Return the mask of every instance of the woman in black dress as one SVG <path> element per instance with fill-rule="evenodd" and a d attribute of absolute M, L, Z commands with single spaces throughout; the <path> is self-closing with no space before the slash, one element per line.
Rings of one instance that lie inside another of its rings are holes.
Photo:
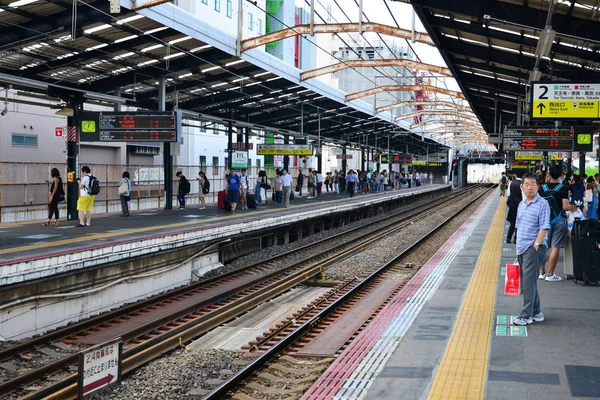
<path fill-rule="evenodd" d="M 48 220 L 42 225 L 47 226 L 52 224 L 54 225 L 58 225 L 59 216 L 58 203 L 64 200 L 64 191 L 62 179 L 60 176 L 60 171 L 56 168 L 51 169 L 51 176 L 53 179 L 52 183 L 50 187 L 50 191 L 48 203 L 49 203 L 48 210 Z M 52 217 L 54 215 L 56 221 L 52 222 Z"/>

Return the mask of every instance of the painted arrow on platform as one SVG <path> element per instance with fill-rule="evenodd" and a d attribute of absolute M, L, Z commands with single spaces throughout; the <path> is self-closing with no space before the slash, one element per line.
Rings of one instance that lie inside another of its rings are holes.
<path fill-rule="evenodd" d="M 83 393 L 86 394 L 98 388 L 108 384 L 111 382 L 114 377 L 112 374 L 108 374 L 108 375 L 98 380 L 87 385 L 83 387 Z"/>

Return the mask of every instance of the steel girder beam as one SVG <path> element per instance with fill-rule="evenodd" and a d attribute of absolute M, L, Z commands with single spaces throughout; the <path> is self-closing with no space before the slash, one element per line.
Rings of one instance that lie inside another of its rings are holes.
<path fill-rule="evenodd" d="M 454 116 L 475 121 L 478 122 L 477 118 L 472 114 L 467 114 L 459 113 L 455 111 L 445 111 L 423 110 L 419 110 L 421 111 L 406 114 L 399 116 L 395 118 L 396 121 L 400 121 L 413 118 L 420 116 Z"/>
<path fill-rule="evenodd" d="M 388 111 L 399 108 L 408 107 L 422 106 L 431 107 L 442 107 L 447 108 L 456 109 L 460 111 L 471 111 L 471 107 L 457 104 L 449 101 L 424 101 L 420 102 L 416 101 L 403 101 L 405 102 L 400 102 L 389 105 L 377 107 L 375 110 L 375 114 L 382 112 Z"/>
<path fill-rule="evenodd" d="M 66 32 L 63 28 L 66 26 L 71 26 L 72 18 L 72 11 L 70 9 L 47 16 L 40 16 L 35 20 L 26 23 L 27 30 L 20 26 L 6 27 L 2 27 L 2 35 L 0 35 L 0 51 L 16 46 L 21 46 L 29 41 L 35 40 L 53 34 Z M 77 26 L 81 26 L 88 25 L 92 23 L 104 23 L 108 22 L 114 17 L 109 14 L 109 1 L 97 1 L 93 3 L 95 8 L 87 7 L 79 7 L 76 20 Z M 0 27 L 3 23 L 0 19 Z"/>
<path fill-rule="evenodd" d="M 331 33 L 374 32 L 403 39 L 412 39 L 412 31 L 404 29 L 376 23 L 363 23 L 361 31 L 358 23 L 347 23 L 343 24 L 314 24 L 314 34 Z M 242 41 L 241 48 L 242 52 L 270 43 L 299 35 L 307 34 L 311 34 L 311 27 L 307 24 L 299 25 Z M 434 45 L 428 34 L 424 33 L 415 32 L 414 36 L 416 41 L 430 45 Z"/>
<path fill-rule="evenodd" d="M 452 76 L 451 72 L 447 68 L 405 59 L 380 59 L 378 60 L 348 60 L 335 64 L 320 68 L 309 70 L 301 73 L 300 81 L 302 81 L 323 75 L 340 71 L 349 68 L 374 67 L 403 67 L 422 70 L 447 76 Z"/>
<path fill-rule="evenodd" d="M 489 90 L 495 93 L 503 93 L 516 96 L 525 96 L 525 91 L 526 87 L 525 84 L 521 85 L 504 81 L 501 81 L 492 77 L 487 78 L 482 76 L 467 73 L 460 71 L 456 77 L 468 86 L 472 86 Z"/>
<path fill-rule="evenodd" d="M 494 18 L 508 21 L 527 26 L 532 26 L 538 29 L 544 29 L 548 9 L 540 10 L 496 0 L 483 0 L 471 1 L 466 4 L 464 0 L 411 0 L 410 3 L 416 6 L 464 15 L 476 18 L 483 24 L 483 15 L 489 15 Z M 552 18 L 552 23 L 553 29 L 560 33 L 565 33 L 574 36 L 592 39 L 596 41 L 600 41 L 600 33 L 597 22 L 590 20 L 585 20 L 555 12 Z"/>
<path fill-rule="evenodd" d="M 411 125 L 411 129 L 420 128 L 429 125 L 433 124 L 450 125 L 455 125 L 459 126 L 464 125 L 474 127 L 480 127 L 481 125 L 480 123 L 476 123 L 467 121 L 457 120 L 429 120 L 414 124 Z"/>
<path fill-rule="evenodd" d="M 346 102 L 369 96 L 384 92 L 407 91 L 432 91 L 432 92 L 446 95 L 462 99 L 465 98 L 463 94 L 459 92 L 433 86 L 419 85 L 383 85 L 374 88 L 346 95 Z"/>

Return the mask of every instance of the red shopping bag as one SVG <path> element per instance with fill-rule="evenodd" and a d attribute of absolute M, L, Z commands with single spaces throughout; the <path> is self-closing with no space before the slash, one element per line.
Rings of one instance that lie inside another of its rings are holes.
<path fill-rule="evenodd" d="M 518 296 L 520 293 L 520 268 L 518 264 L 506 264 L 505 284 L 504 293 L 505 295 Z"/>

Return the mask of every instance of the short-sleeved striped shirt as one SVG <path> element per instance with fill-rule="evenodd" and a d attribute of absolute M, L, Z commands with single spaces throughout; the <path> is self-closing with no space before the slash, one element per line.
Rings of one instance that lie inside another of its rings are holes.
<path fill-rule="evenodd" d="M 519 205 L 516 219 L 517 239 L 517 255 L 522 254 L 535 243 L 538 234 L 541 229 L 550 229 L 550 208 L 548 202 L 537 193 L 535 197 L 528 205 L 525 197 Z M 541 244 L 547 246 L 547 240 L 546 236 Z"/>

